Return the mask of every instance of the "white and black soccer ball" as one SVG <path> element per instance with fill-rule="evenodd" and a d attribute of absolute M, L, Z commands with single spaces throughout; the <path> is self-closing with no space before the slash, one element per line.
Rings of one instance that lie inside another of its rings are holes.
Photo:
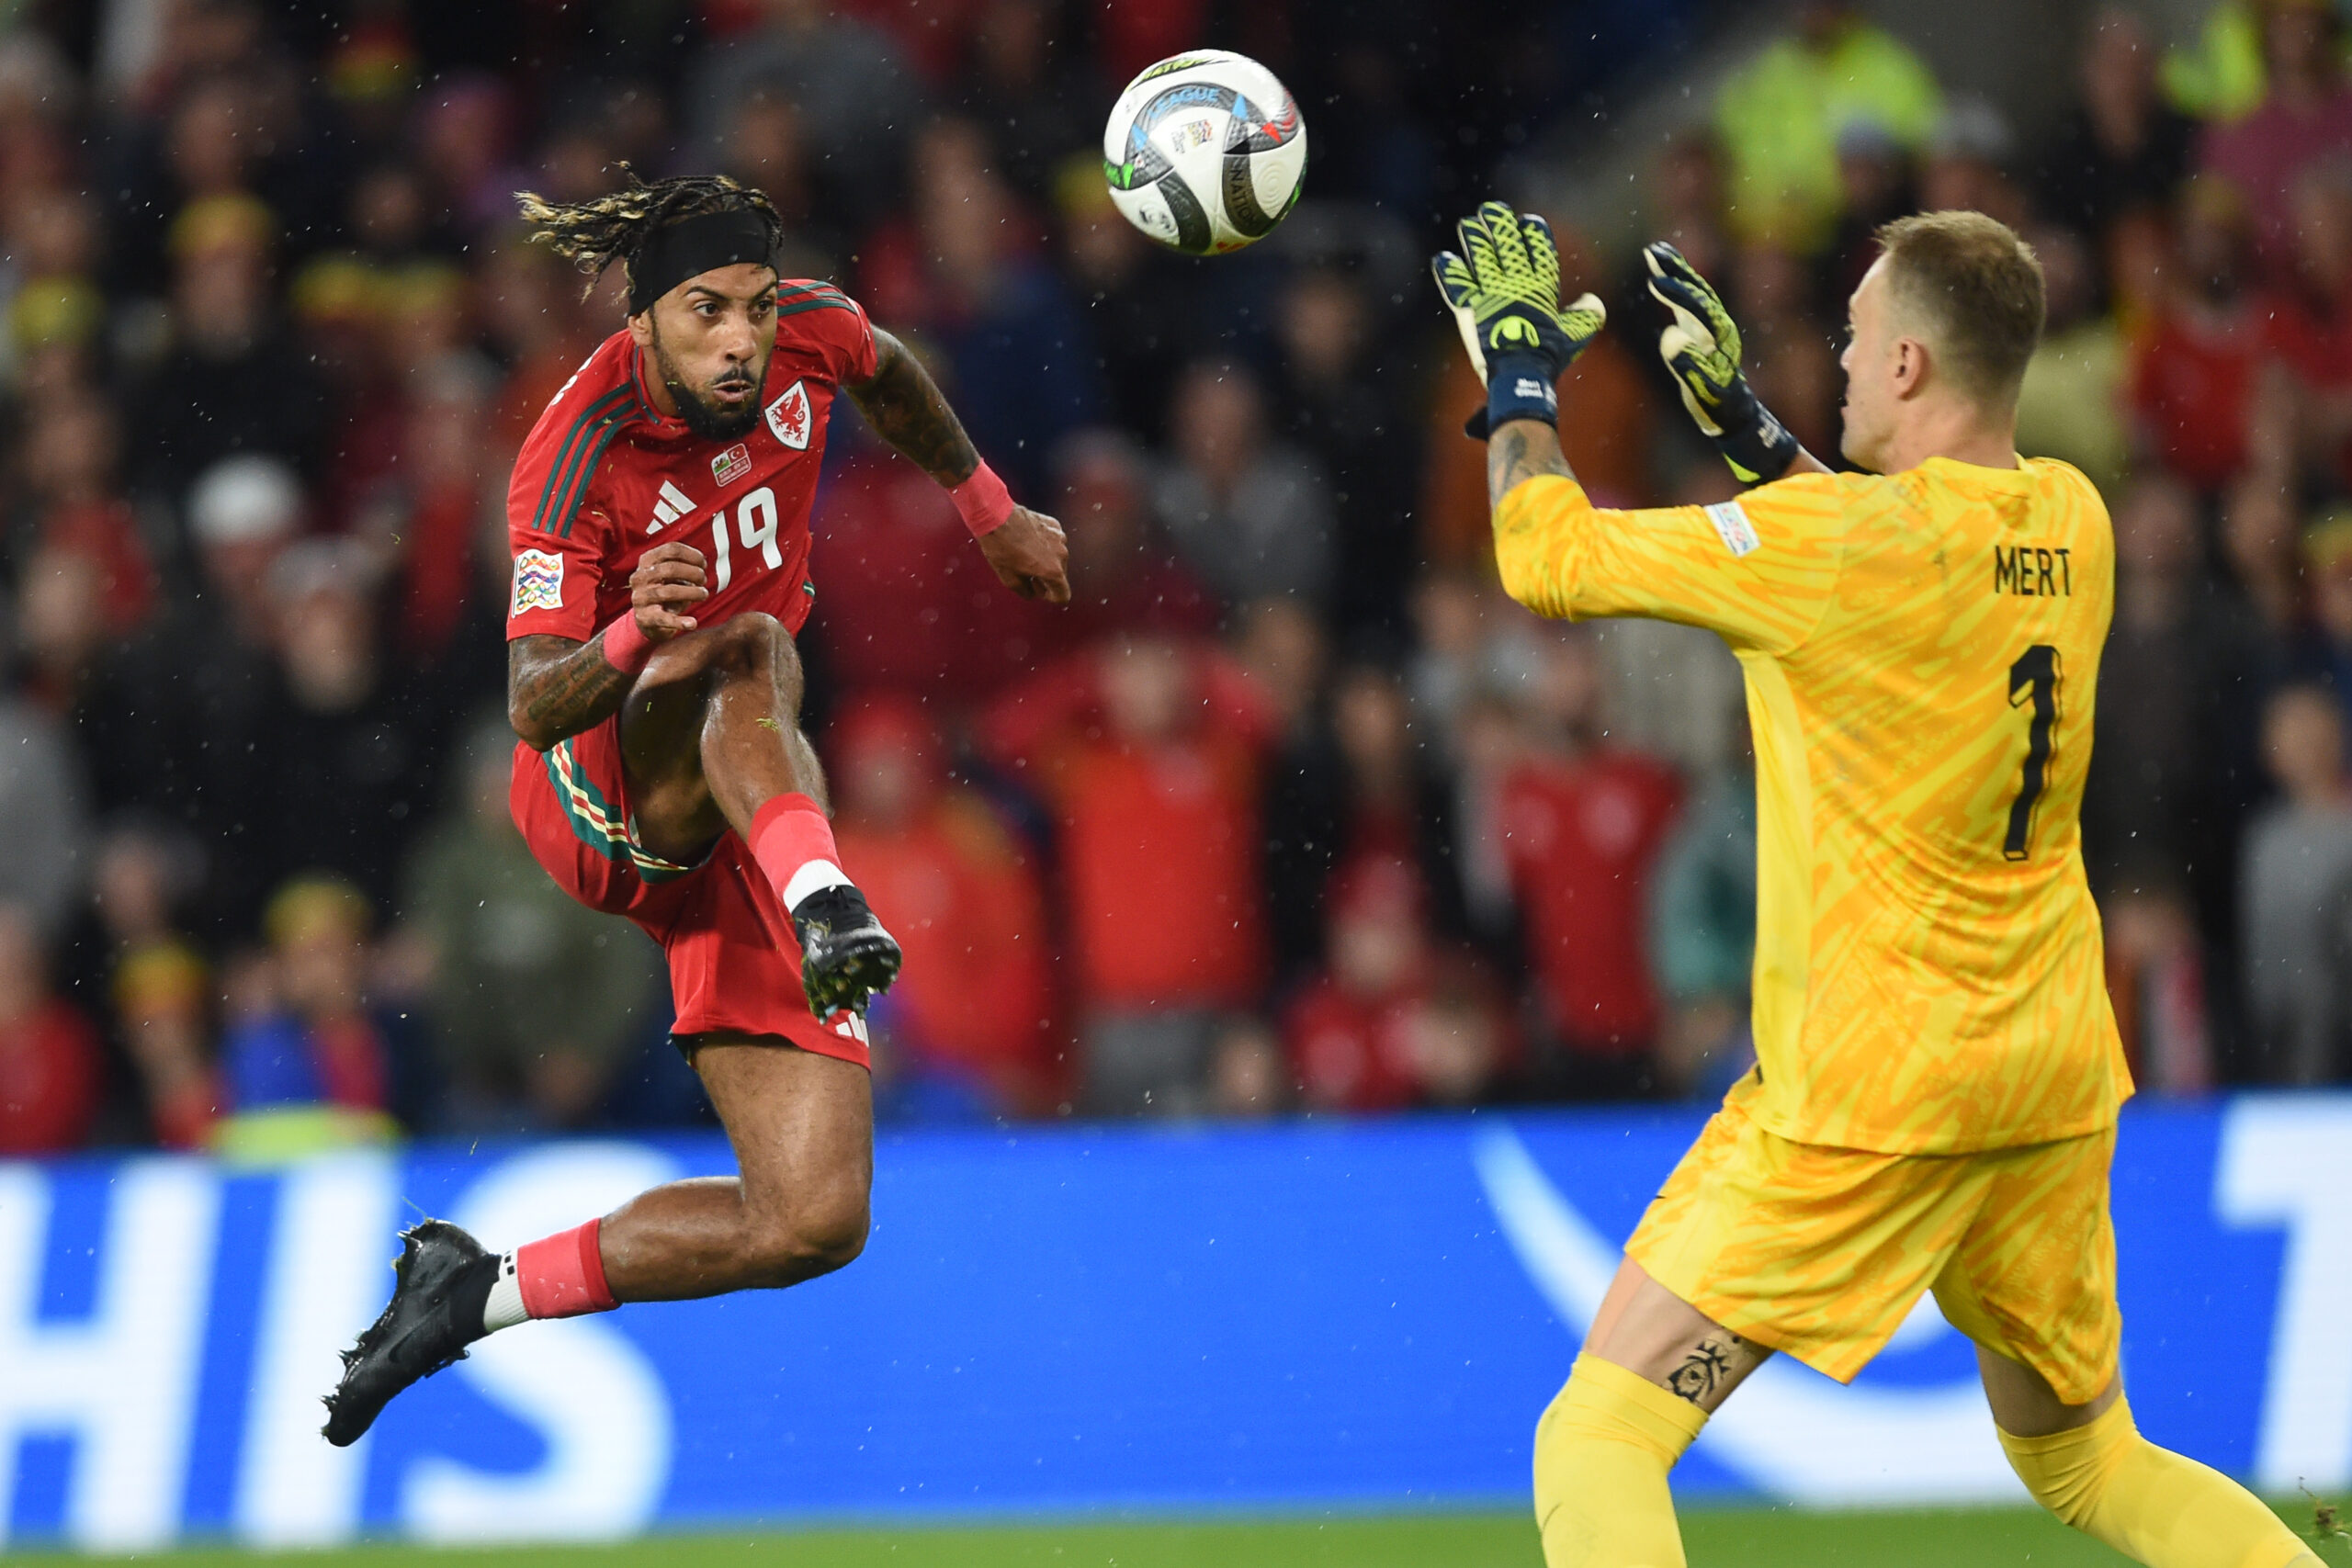
<path fill-rule="evenodd" d="M 1204 49 L 1171 57 L 1143 71 L 1125 90 L 1111 111 L 1103 141 L 1106 176 L 1113 200 L 1128 221 L 1153 240 L 1191 255 L 1217 254 L 1241 249 L 1270 233 L 1298 198 L 1306 156 L 1306 132 L 1295 104 L 1277 78 L 1260 63 L 1237 53 Z"/>

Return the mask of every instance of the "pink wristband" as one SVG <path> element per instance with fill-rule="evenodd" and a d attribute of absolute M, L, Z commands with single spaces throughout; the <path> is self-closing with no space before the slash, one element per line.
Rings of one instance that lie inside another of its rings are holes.
<path fill-rule="evenodd" d="M 639 626 L 632 609 L 610 623 L 602 633 L 604 657 L 616 670 L 625 674 L 635 675 L 643 670 L 655 646 Z"/>
<path fill-rule="evenodd" d="M 967 479 L 948 491 L 966 526 L 975 538 L 983 537 L 1003 525 L 1009 519 L 1014 505 L 1008 490 L 999 476 L 983 460 Z"/>

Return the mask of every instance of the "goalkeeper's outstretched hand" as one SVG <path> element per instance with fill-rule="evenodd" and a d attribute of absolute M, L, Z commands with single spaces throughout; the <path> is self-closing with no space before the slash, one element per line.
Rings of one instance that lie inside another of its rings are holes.
<path fill-rule="evenodd" d="M 1684 405 L 1702 432 L 1711 438 L 1738 479 L 1750 484 L 1779 479 L 1795 462 L 1801 445 L 1759 402 L 1740 369 L 1742 346 L 1738 328 L 1716 291 L 1671 244 L 1659 241 L 1644 248 L 1651 294 L 1667 310 L 1669 319 L 1659 333 L 1658 352 L 1676 382 Z"/>
<path fill-rule="evenodd" d="M 1559 258 L 1548 224 L 1538 215 L 1518 213 L 1503 202 L 1487 202 L 1457 225 L 1461 252 L 1442 252 L 1431 260 L 1437 284 L 1456 321 L 1471 359 L 1488 392 L 1488 408 L 1471 421 L 1470 434 L 1483 439 L 1488 428 L 1510 419 L 1532 418 L 1556 424 L 1555 381 L 1602 328 L 1606 312 L 1600 299 L 1589 292 L 1563 308 L 1559 300 Z"/>

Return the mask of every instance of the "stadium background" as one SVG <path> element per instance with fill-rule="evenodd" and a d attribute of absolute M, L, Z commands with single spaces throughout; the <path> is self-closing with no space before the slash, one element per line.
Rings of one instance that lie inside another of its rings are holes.
<path fill-rule="evenodd" d="M 2052 274 L 2052 333 L 2029 381 L 2019 446 L 2077 461 L 2109 497 L 2121 561 L 2086 829 L 2125 1033 L 2150 1098 L 2341 1082 L 2352 1069 L 2352 801 L 2344 742 L 2352 637 L 2352 111 L 2338 14 L 2320 3 L 1979 6 L 1963 28 L 1930 4 L 1746 7 L 1689 0 L 1555 6 L 987 0 L 260 4 L 251 0 L 21 1 L 0 11 L 0 1155 L 108 1159 L 144 1148 L 215 1150 L 240 1168 L 424 1137 L 427 1162 L 563 1132 L 662 1139 L 708 1121 L 672 1052 L 651 950 L 548 886 L 503 819 L 503 477 L 537 408 L 618 318 L 617 299 L 521 243 L 510 192 L 596 193 L 624 159 L 650 175 L 718 166 L 764 187 L 787 214 L 797 271 L 834 278 L 922 352 L 1014 491 L 1069 525 L 1080 600 L 1057 614 L 996 591 L 942 496 L 843 417 L 819 505 L 812 727 L 833 770 L 845 857 L 910 949 L 909 979 L 877 1013 L 885 1156 L 1059 1120 L 1345 1118 L 1707 1097 L 1741 1068 L 1753 833 L 1735 669 L 1703 633 L 1534 624 L 1493 589 L 1478 453 L 1457 431 L 1476 395 L 1421 268 L 1455 212 L 1493 191 L 1546 211 L 1617 325 L 1562 388 L 1567 450 L 1598 494 L 1632 504 L 1730 494 L 1650 357 L 1633 246 L 1668 236 L 1725 288 L 1765 399 L 1818 454 L 1836 450 L 1838 324 L 1876 220 L 1915 207 L 1976 206 L 2026 230 Z M 1104 107 L 1140 64 L 1198 42 L 1244 49 L 1284 76 L 1310 128 L 1306 201 L 1249 254 L 1200 264 L 1154 252 L 1109 211 L 1093 145 Z M 69 1324 L 97 1298 L 59 1259 L 109 1235 L 105 1207 L 41 1206 L 24 1323 Z M 79 1465 L 20 1411 L 10 1517 L 35 1534 L 64 1527 Z"/>

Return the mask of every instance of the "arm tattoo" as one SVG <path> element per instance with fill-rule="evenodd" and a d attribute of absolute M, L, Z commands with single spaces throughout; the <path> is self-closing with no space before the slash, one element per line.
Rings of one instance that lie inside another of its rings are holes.
<path fill-rule="evenodd" d="M 874 431 L 947 489 L 970 478 L 980 461 L 976 449 L 932 378 L 914 355 L 888 333 L 876 332 L 879 352 L 876 375 L 865 384 L 844 388 Z"/>
<path fill-rule="evenodd" d="M 1532 420 L 1515 420 L 1505 425 L 1488 443 L 1487 463 L 1490 504 L 1498 502 L 1511 489 L 1526 479 L 1547 474 L 1573 478 L 1572 471 L 1558 451 L 1556 435 L 1549 427 Z"/>
<path fill-rule="evenodd" d="M 1712 1336 L 1702 1339 L 1665 1380 L 1668 1391 L 1694 1404 L 1701 1404 L 1728 1381 L 1734 1371 L 1732 1354 L 1743 1346 L 1739 1337 L 1724 1332 L 1722 1343 Z"/>
<path fill-rule="evenodd" d="M 583 644 L 549 634 L 520 637 L 510 644 L 509 716 L 519 737 L 542 751 L 589 728 L 618 711 L 635 678 L 617 670 L 605 659 L 601 632 Z"/>

